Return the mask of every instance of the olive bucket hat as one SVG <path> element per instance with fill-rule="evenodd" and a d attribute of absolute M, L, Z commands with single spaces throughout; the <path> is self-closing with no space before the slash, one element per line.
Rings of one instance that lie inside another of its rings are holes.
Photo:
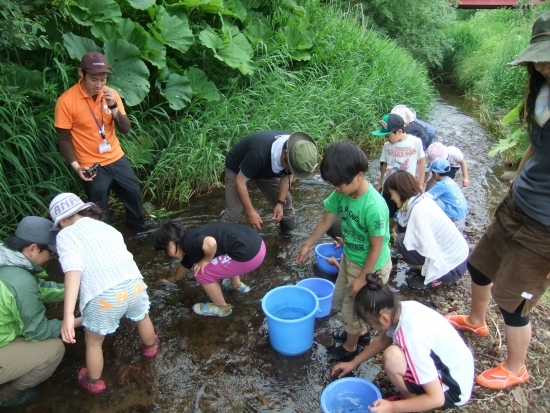
<path fill-rule="evenodd" d="M 288 163 L 292 173 L 297 179 L 304 179 L 308 177 L 312 174 L 318 163 L 318 151 L 315 141 L 307 134 L 303 132 L 295 132 L 290 135 L 287 143 Z"/>
<path fill-rule="evenodd" d="M 529 46 L 518 55 L 512 62 L 507 64 L 511 66 L 526 65 L 530 63 L 550 62 L 550 12 L 547 12 L 538 17 L 534 23 L 532 29 L 532 34 Z"/>

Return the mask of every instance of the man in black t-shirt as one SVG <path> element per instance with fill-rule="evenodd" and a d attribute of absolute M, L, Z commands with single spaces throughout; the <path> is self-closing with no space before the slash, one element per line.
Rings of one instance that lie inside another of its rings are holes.
<path fill-rule="evenodd" d="M 249 224 L 256 229 L 261 229 L 262 219 L 253 206 L 249 196 L 247 184 L 249 180 L 253 180 L 264 195 L 273 209 L 273 220 L 279 223 L 284 233 L 294 228 L 294 211 L 290 189 L 292 175 L 302 179 L 311 175 L 318 162 L 318 154 L 315 142 L 310 136 L 302 132 L 296 132 L 292 133 L 278 130 L 256 132 L 246 137 L 234 146 L 228 153 L 226 157 L 225 186 L 225 210 L 222 217 L 222 222 L 232 222 L 237 223 L 244 207 Z"/>

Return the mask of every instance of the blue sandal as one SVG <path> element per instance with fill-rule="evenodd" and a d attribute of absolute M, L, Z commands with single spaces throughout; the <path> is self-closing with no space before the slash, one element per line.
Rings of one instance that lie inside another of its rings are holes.
<path fill-rule="evenodd" d="M 212 303 L 198 303 L 193 306 L 193 311 L 197 314 L 205 316 L 215 316 L 224 317 L 229 316 L 232 312 L 232 306 L 228 305 L 225 309 L 219 306 Z"/>

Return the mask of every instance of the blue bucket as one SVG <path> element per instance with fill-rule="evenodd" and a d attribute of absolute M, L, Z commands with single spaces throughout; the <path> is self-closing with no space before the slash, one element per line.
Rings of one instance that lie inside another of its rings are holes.
<path fill-rule="evenodd" d="M 298 282 L 297 285 L 304 287 L 310 290 L 318 297 L 319 301 L 319 310 L 315 317 L 320 318 L 324 317 L 330 314 L 332 303 L 332 299 L 335 286 L 331 281 L 321 278 L 308 278 Z"/>
<path fill-rule="evenodd" d="M 324 273 L 334 275 L 338 274 L 338 268 L 328 263 L 327 259 L 331 257 L 335 257 L 339 263 L 343 251 L 343 247 L 334 248 L 334 243 L 323 243 L 319 244 L 315 247 L 315 251 L 317 258 L 317 265 L 320 271 Z"/>
<path fill-rule="evenodd" d="M 313 345 L 315 316 L 318 311 L 319 301 L 316 295 L 310 290 L 300 286 L 289 285 L 278 287 L 270 291 L 262 298 L 262 308 L 267 320 L 270 341 L 273 348 L 282 355 L 291 356 L 303 354 Z"/>
<path fill-rule="evenodd" d="M 365 379 L 353 377 L 349 377 L 336 380 L 328 385 L 321 394 L 321 406 L 324 413 L 351 412 L 369 412 L 368 407 L 373 405 L 376 400 L 382 397 L 378 388 L 371 382 Z"/>

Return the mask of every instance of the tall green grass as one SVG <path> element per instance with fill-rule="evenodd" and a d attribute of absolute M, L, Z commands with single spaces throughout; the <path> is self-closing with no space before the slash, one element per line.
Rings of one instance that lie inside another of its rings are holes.
<path fill-rule="evenodd" d="M 224 166 L 224 155 L 235 143 L 252 132 L 265 129 L 301 130 L 313 135 L 322 150 L 330 142 L 337 139 L 353 140 L 369 151 L 379 149 L 382 143 L 380 139 L 374 139 L 370 132 L 377 128 L 379 118 L 400 102 L 414 107 L 421 116 L 429 111 L 434 95 L 425 66 L 415 61 L 408 52 L 398 47 L 389 40 L 359 24 L 357 17 L 322 5 L 318 1 L 307 1 L 314 36 L 317 40 L 312 62 L 298 67 L 291 67 L 290 62 L 276 66 L 269 65 L 270 55 L 260 56 L 259 63 L 260 68 L 251 78 L 235 79 L 223 90 L 223 99 L 215 104 L 209 104 L 189 111 L 178 121 L 171 121 L 167 113 L 142 114 L 144 125 L 134 129 L 147 134 L 147 142 L 155 142 L 157 156 L 150 172 L 143 179 L 142 186 L 147 196 L 157 199 L 166 206 L 187 201 L 193 194 L 206 192 L 219 185 Z M 126 149 L 130 144 L 126 138 L 123 145 Z M 281 62 L 281 55 L 273 57 Z"/>
<path fill-rule="evenodd" d="M 168 207 L 189 201 L 192 196 L 220 187 L 226 152 L 237 142 L 250 133 L 264 129 L 302 130 L 312 135 L 317 141 L 322 152 L 328 143 L 337 139 L 353 140 L 377 156 L 383 141 L 370 135 L 378 126 L 378 120 L 396 104 L 403 103 L 411 106 L 423 117 L 430 111 L 434 93 L 424 65 L 415 61 L 411 54 L 366 26 L 359 10 L 339 10 L 319 0 L 307 0 L 302 3 L 307 10 L 311 24 L 311 36 L 316 41 L 310 62 L 295 63 L 282 51 L 271 52 L 259 44 L 255 61 L 258 68 L 253 76 L 247 77 L 229 71 L 225 86 L 219 86 L 223 98 L 218 102 L 193 101 L 185 111 L 175 112 L 163 105 L 151 106 L 145 100 L 139 107 L 127 108 L 132 124 L 130 134 L 118 136 L 141 184 L 143 198 Z M 60 59 L 52 59 L 51 66 L 43 74 L 45 79 L 58 79 L 53 83 L 45 82 L 40 92 L 15 99 L 0 94 L 0 189 L 0 237 L 11 231 L 22 216 L 30 214 L 46 215 L 49 198 L 61 191 L 83 192 L 81 183 L 67 166 L 57 146 L 53 121 L 53 112 L 57 96 L 76 81 L 75 70 Z M 3 94 L 8 89 L 0 87 Z"/>

